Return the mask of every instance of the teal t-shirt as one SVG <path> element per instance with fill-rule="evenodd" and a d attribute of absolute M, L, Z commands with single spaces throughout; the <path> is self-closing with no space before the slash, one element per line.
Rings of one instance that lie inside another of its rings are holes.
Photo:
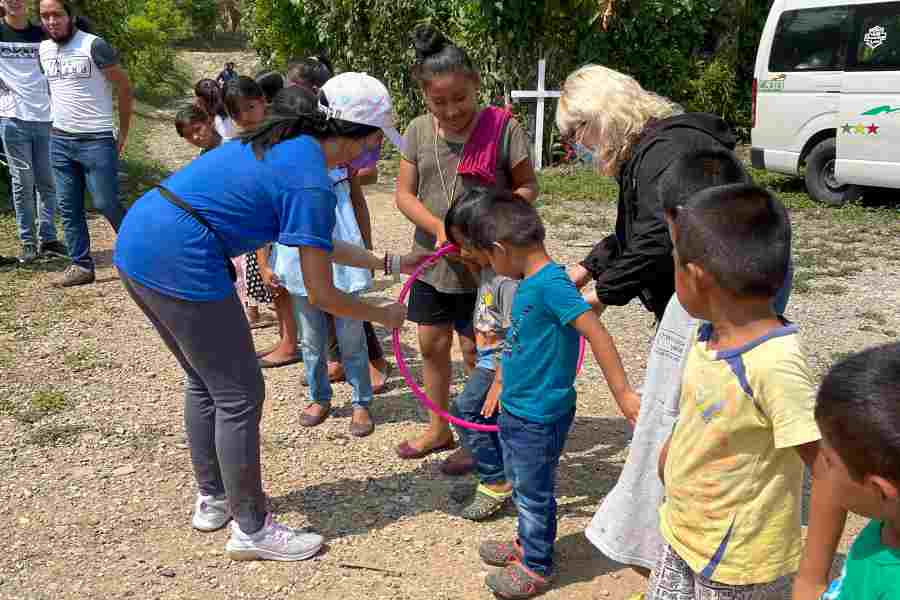
<path fill-rule="evenodd" d="M 502 362 L 503 386 L 501 397 L 502 409 L 522 419 L 540 423 L 552 423 L 569 414 L 575 405 L 576 393 L 574 387 L 578 359 L 580 334 L 569 323 L 591 309 L 567 275 L 563 267 L 555 263 L 549 263 L 533 275 L 522 280 L 513 301 L 510 327 L 507 333 Z"/>
<path fill-rule="evenodd" d="M 900 550 L 884 546 L 881 541 L 883 522 L 872 520 L 858 536 L 852 546 L 840 577 L 833 582 L 823 596 L 821 600 L 893 600 L 900 597 Z"/>

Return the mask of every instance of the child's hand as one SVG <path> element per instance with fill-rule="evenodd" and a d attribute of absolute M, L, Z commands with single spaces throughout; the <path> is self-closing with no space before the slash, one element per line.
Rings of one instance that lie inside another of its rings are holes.
<path fill-rule="evenodd" d="M 419 266 L 428 261 L 430 257 L 416 252 L 411 253 L 400 257 L 400 273 L 411 276 L 418 268 Z M 428 266 L 429 268 L 437 263 L 435 262 Z"/>
<path fill-rule="evenodd" d="M 393 303 L 382 308 L 383 315 L 379 322 L 384 325 L 390 330 L 401 328 L 406 320 L 407 308 L 404 304 L 398 303 Z"/>
<path fill-rule="evenodd" d="M 792 600 L 819 600 L 827 589 L 827 582 L 822 582 L 810 581 L 798 575 L 794 580 Z"/>
<path fill-rule="evenodd" d="M 282 282 L 272 270 L 272 269 L 266 266 L 260 266 L 260 274 L 264 283 L 270 290 L 274 296 L 280 295 L 285 289 Z"/>
<path fill-rule="evenodd" d="M 482 269 L 481 265 L 476 261 L 469 257 L 465 257 L 459 254 L 451 254 L 446 257 L 452 261 L 462 264 L 472 273 L 476 275 L 480 273 Z"/>
<path fill-rule="evenodd" d="M 641 398 L 634 390 L 629 387 L 616 398 L 616 400 L 623 414 L 631 426 L 635 428 L 640 408 Z"/>
<path fill-rule="evenodd" d="M 489 418 L 496 414 L 499 404 L 499 390 L 496 390 L 492 387 L 487 396 L 481 411 L 481 415 L 486 418 Z"/>

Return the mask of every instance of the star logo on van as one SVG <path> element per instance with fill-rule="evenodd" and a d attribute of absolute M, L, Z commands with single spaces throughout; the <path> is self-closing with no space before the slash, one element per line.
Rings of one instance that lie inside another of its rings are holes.
<path fill-rule="evenodd" d="M 879 135 L 880 126 L 873 123 L 867 125 L 863 123 L 852 124 L 848 123 L 845 123 L 839 127 L 842 135 Z"/>

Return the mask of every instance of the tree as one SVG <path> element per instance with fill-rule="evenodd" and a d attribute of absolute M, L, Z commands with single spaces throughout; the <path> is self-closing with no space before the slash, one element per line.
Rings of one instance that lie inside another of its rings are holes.
<path fill-rule="evenodd" d="M 127 70 L 137 93 L 149 93 L 160 94 L 166 91 L 176 91 L 180 84 L 176 76 L 175 54 L 171 44 L 175 41 L 187 37 L 189 33 L 189 21 L 181 11 L 175 0 L 83 0 L 76 4 L 78 12 L 90 20 L 96 34 L 103 37 L 120 52 L 123 65 Z"/>
<path fill-rule="evenodd" d="M 231 32 L 236 33 L 240 27 L 243 14 L 243 3 L 239 0 L 219 0 L 218 3 L 219 12 L 223 17 L 227 16 Z"/>
<path fill-rule="evenodd" d="M 497 103 L 512 89 L 529 89 L 534 85 L 538 58 L 547 58 L 547 86 L 558 87 L 569 72 L 586 63 L 600 63 L 632 75 L 645 87 L 692 108 L 711 110 L 723 99 L 713 94 L 698 94 L 698 90 L 714 81 L 717 89 L 735 89 L 725 110 L 734 121 L 749 113 L 749 83 L 737 76 L 737 44 L 711 44 L 711 34 L 720 31 L 736 32 L 739 19 L 749 19 L 753 27 L 762 26 L 766 10 L 747 0 L 516 0 L 245 0 L 245 16 L 252 45 L 273 68 L 283 67 L 290 60 L 324 50 L 341 70 L 363 70 L 384 80 L 392 93 L 402 123 L 424 110 L 419 92 L 408 72 L 414 58 L 408 33 L 420 22 L 431 22 L 467 51 L 481 70 L 483 101 Z M 758 33 L 741 34 L 740 50 L 758 41 Z M 720 61 L 711 69 L 713 58 Z"/>

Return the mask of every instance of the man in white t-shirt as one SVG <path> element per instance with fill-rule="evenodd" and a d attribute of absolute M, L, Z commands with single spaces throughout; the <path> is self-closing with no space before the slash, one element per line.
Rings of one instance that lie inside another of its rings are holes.
<path fill-rule="evenodd" d="M 54 221 L 56 199 L 49 159 L 50 103 L 46 79 L 40 69 L 38 48 L 46 36 L 42 29 L 28 21 L 26 11 L 26 0 L 1 0 L 0 4 L 5 10 L 5 16 L 0 22 L 0 135 L 9 166 L 18 233 L 22 246 L 20 262 L 30 263 L 40 255 L 66 255 L 66 248 L 58 241 Z"/>
<path fill-rule="evenodd" d="M 50 143 L 50 158 L 56 187 L 59 212 L 63 223 L 68 251 L 72 263 L 55 285 L 63 287 L 92 283 L 94 279 L 94 263 L 90 253 L 90 240 L 85 213 L 85 189 L 90 191 L 94 207 L 101 212 L 117 232 L 125 211 L 119 199 L 118 167 L 120 154 L 127 140 L 132 110 L 131 86 L 127 74 L 121 66 L 116 52 L 104 39 L 80 30 L 75 25 L 73 9 L 66 0 L 40 0 L 40 17 L 50 39 L 43 42 L 39 50 L 41 66 L 49 84 L 51 100 L 52 124 Z M 119 123 L 118 137 L 115 132 L 113 90 L 117 95 Z"/>

